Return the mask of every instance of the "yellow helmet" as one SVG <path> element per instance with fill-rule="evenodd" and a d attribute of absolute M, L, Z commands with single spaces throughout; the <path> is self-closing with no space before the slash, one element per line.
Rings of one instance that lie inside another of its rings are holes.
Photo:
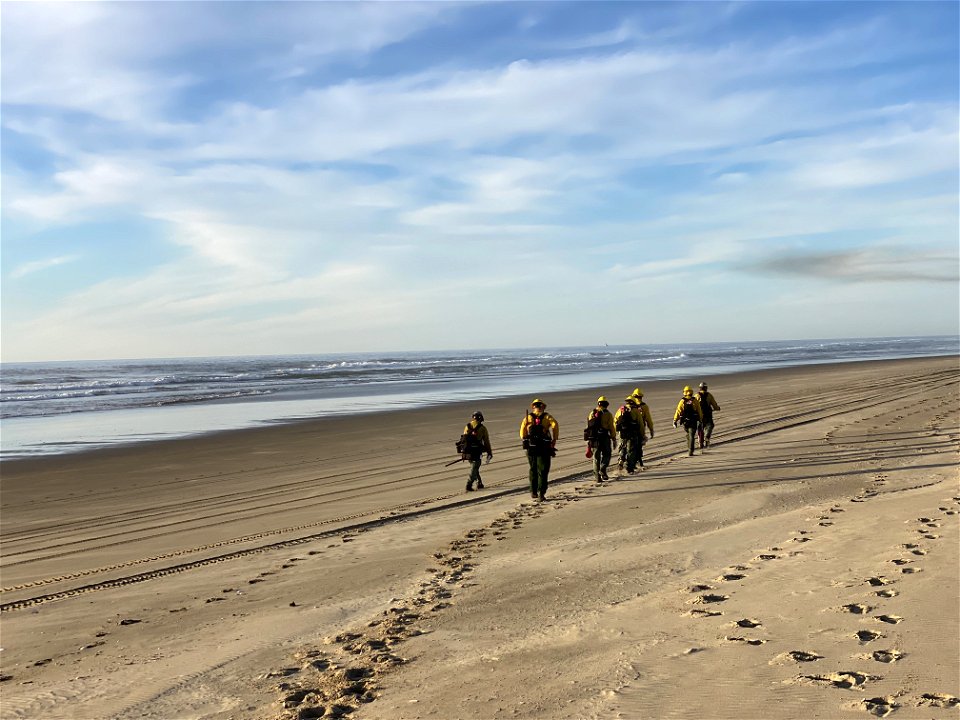
<path fill-rule="evenodd" d="M 632 395 L 638 398 L 642 398 L 644 394 L 641 388 L 637 387 L 639 388 L 635 388 Z"/>
<path fill-rule="evenodd" d="M 693 393 L 692 388 L 689 386 L 685 386 L 683 389 L 683 395 L 685 396 L 694 394 Z"/>
<path fill-rule="evenodd" d="M 625 398 L 626 402 L 630 404 L 635 404 L 637 400 L 635 396 L 631 395 L 630 395 Z"/>
<path fill-rule="evenodd" d="M 600 396 L 597 400 L 597 404 L 600 405 L 598 404 L 604 403 L 609 404 L 609 402 L 606 396 Z"/>
<path fill-rule="evenodd" d="M 543 408 L 545 408 L 547 403 L 543 402 L 540 398 L 534 398 L 531 403 L 531 407 L 539 406 Z"/>

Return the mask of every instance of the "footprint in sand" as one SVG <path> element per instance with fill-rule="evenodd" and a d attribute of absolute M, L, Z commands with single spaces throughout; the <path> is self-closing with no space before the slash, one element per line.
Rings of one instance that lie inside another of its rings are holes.
<path fill-rule="evenodd" d="M 886 598 L 890 598 L 898 596 L 899 592 L 895 590 L 889 589 L 885 589 L 876 592 L 875 595 L 879 597 Z"/>
<path fill-rule="evenodd" d="M 882 633 L 868 630 L 861 630 L 856 632 L 854 636 L 862 643 L 867 643 L 883 637 Z"/>
<path fill-rule="evenodd" d="M 729 642 L 740 642 L 749 645 L 754 646 L 758 646 L 766 643 L 766 640 L 755 638 L 748 638 L 737 636 L 727 636 L 725 639 Z"/>
<path fill-rule="evenodd" d="M 878 662 L 887 663 L 894 663 L 905 657 L 905 654 L 896 650 L 877 650 L 867 656 Z"/>
<path fill-rule="evenodd" d="M 685 614 L 692 617 L 714 617 L 721 616 L 724 614 L 720 611 L 715 611 L 699 609 L 692 609 Z"/>
<path fill-rule="evenodd" d="M 889 624 L 898 624 L 904 620 L 901 616 L 893 615 L 882 614 L 882 615 L 875 616 L 875 620 Z"/>
<path fill-rule="evenodd" d="M 892 583 L 893 581 L 887 579 L 882 576 L 875 576 L 868 578 L 866 582 L 872 586 L 877 587 L 888 585 Z"/>
<path fill-rule="evenodd" d="M 848 689 L 861 686 L 869 681 L 881 679 L 880 678 L 863 673 L 848 671 L 839 671 L 841 672 L 832 673 L 825 675 L 803 675 L 798 679 L 815 684 L 831 686 L 840 689 Z"/>
<path fill-rule="evenodd" d="M 762 623 L 756 620 L 748 618 L 746 618 L 739 620 L 735 621 L 735 625 L 739 627 L 752 629 L 753 628 L 761 627 Z"/>
<path fill-rule="evenodd" d="M 761 554 L 755 557 L 754 560 L 760 560 L 767 561 L 780 558 L 779 556 L 774 554 L 764 553 L 766 554 Z"/>
<path fill-rule="evenodd" d="M 918 700 L 918 706 L 924 706 L 944 708 L 960 706 L 960 699 L 949 694 L 941 693 L 923 693 Z"/>
<path fill-rule="evenodd" d="M 846 612 L 854 614 L 865 614 L 872 611 L 873 607 L 858 603 L 852 603 L 841 606 L 841 609 Z"/>
<path fill-rule="evenodd" d="M 876 697 L 862 700 L 859 705 L 868 712 L 878 717 L 885 717 L 895 711 L 900 705 L 896 703 L 894 696 L 886 696 L 884 697 Z"/>
<path fill-rule="evenodd" d="M 712 586 L 704 584 L 696 584 L 689 587 L 687 592 L 695 593 L 713 589 Z"/>
<path fill-rule="evenodd" d="M 719 577 L 717 580 L 727 582 L 740 580 L 745 578 L 746 575 L 738 573 L 728 573 Z"/>
<path fill-rule="evenodd" d="M 814 652 L 793 650 L 785 653 L 785 656 L 796 662 L 813 662 L 824 657 Z"/>
<path fill-rule="evenodd" d="M 913 562 L 912 560 L 900 558 L 890 560 L 891 563 L 898 566 L 901 566 L 909 564 Z"/>
<path fill-rule="evenodd" d="M 728 595 L 718 594 L 704 594 L 690 601 L 691 604 L 705 604 L 716 603 L 725 601 L 730 598 Z"/>
<path fill-rule="evenodd" d="M 815 652 L 809 651 L 792 650 L 791 651 L 779 654 L 769 661 L 768 665 L 782 665 L 790 662 L 799 663 L 805 663 L 814 662 L 825 657 Z"/>
<path fill-rule="evenodd" d="M 923 570 L 922 568 L 912 567 L 902 568 L 900 573 L 907 574 L 913 574 L 922 572 Z"/>

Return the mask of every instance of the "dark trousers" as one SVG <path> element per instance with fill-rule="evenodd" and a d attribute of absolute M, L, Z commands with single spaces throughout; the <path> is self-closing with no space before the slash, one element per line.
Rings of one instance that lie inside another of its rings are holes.
<path fill-rule="evenodd" d="M 690 455 L 693 455 L 697 440 L 697 431 L 698 423 L 687 425 L 684 426 L 686 432 L 688 449 Z"/>
<path fill-rule="evenodd" d="M 705 418 L 698 428 L 698 432 L 699 444 L 701 448 L 704 447 L 705 441 L 708 445 L 710 440 L 714 426 L 712 419 Z"/>
<path fill-rule="evenodd" d="M 595 477 L 598 481 L 602 479 L 606 476 L 608 467 L 612 453 L 612 440 L 608 437 L 599 438 L 591 443 L 594 450 L 593 461 L 593 465 Z"/>
<path fill-rule="evenodd" d="M 643 446 L 645 443 L 646 439 L 644 435 L 640 435 L 636 442 L 636 450 L 637 464 L 639 467 L 643 467 Z"/>
<path fill-rule="evenodd" d="M 621 434 L 620 439 L 620 463 L 626 465 L 626 469 L 630 473 L 634 472 L 637 466 L 640 443 L 639 437 L 635 435 L 627 435 Z"/>
<path fill-rule="evenodd" d="M 480 474 L 481 456 L 477 455 L 478 456 L 470 456 L 468 459 L 471 469 L 468 481 L 468 486 L 472 486 L 475 482 L 479 484 L 482 482 Z"/>
<path fill-rule="evenodd" d="M 541 454 L 528 451 L 529 473 L 529 477 L 531 493 L 541 496 L 545 495 L 548 485 L 548 477 L 551 464 L 551 455 L 547 454 Z"/>

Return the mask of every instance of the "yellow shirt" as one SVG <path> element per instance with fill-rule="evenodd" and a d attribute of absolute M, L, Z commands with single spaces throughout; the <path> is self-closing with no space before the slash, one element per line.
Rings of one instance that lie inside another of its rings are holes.
<path fill-rule="evenodd" d="M 615 422 L 614 417 L 608 409 L 604 408 L 597 408 L 593 411 L 591 411 L 587 418 L 588 424 L 593 418 L 593 414 L 599 409 L 601 413 L 600 418 L 600 425 L 603 429 L 607 430 L 611 438 L 616 436 Z"/>
<path fill-rule="evenodd" d="M 471 420 L 464 428 L 463 435 L 469 435 L 475 428 L 477 438 L 483 448 L 484 452 L 492 454 L 492 449 L 489 438 L 489 434 L 486 426 L 475 420 Z"/>
<path fill-rule="evenodd" d="M 535 411 L 530 411 L 525 416 L 520 427 L 520 439 L 527 439 L 529 434 L 529 426 L 531 423 L 531 414 L 535 416 L 542 415 L 542 419 L 541 424 L 551 432 L 552 436 L 552 441 L 555 445 L 559 436 L 559 425 L 552 416 L 545 412 L 539 413 Z"/>
<path fill-rule="evenodd" d="M 634 426 L 642 435 L 642 427 L 643 419 L 639 411 L 634 408 L 624 405 L 619 408 L 615 417 L 615 425 L 619 424 L 620 418 L 629 412 L 632 417 Z"/>
<path fill-rule="evenodd" d="M 674 423 L 678 422 L 682 417 L 684 406 L 684 399 L 682 398 L 679 402 L 674 417 Z M 702 420 L 702 411 L 698 399 L 694 396 L 691 398 L 699 420 Z"/>

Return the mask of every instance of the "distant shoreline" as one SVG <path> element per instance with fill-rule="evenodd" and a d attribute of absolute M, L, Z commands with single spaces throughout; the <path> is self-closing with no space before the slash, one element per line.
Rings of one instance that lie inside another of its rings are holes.
<path fill-rule="evenodd" d="M 712 380 L 712 387 L 722 387 L 723 383 L 738 384 L 752 377 L 765 380 L 778 374 L 793 376 L 809 373 L 813 376 L 855 364 L 871 369 L 893 364 L 906 365 L 955 358 L 960 362 L 960 355 L 936 355 L 906 358 L 857 360 L 836 360 L 742 370 L 719 369 L 712 373 L 698 373 L 695 369 L 678 377 L 610 383 L 558 390 L 542 387 L 549 385 L 550 376 L 545 376 L 542 386 L 514 393 L 445 401 L 441 399 L 423 401 L 413 405 L 394 406 L 373 404 L 367 408 L 358 408 L 309 417 L 295 417 L 270 419 L 239 426 L 213 427 L 179 434 L 100 442 L 90 444 L 79 442 L 56 451 L 15 454 L 7 450 L 10 424 L 22 419 L 4 420 L 4 456 L 0 461 L 5 469 L 12 469 L 14 465 L 52 459 L 103 454 L 134 452 L 152 446 L 169 448 L 174 453 L 178 443 L 201 442 L 227 436 L 250 438 L 254 443 L 258 434 L 268 434 L 292 427 L 310 428 L 315 426 L 319 432 L 335 431 L 337 424 L 356 418 L 388 414 L 392 417 L 415 417 L 424 413 L 432 414 L 439 411 L 469 414 L 467 409 L 479 406 L 516 406 L 521 413 L 530 394 L 546 395 L 565 402 L 580 397 L 589 405 L 597 393 L 617 397 L 630 391 L 638 384 L 651 389 L 671 388 L 675 384 Z M 155 409 L 80 414 L 62 416 L 65 422 L 81 423 L 99 416 L 109 419 L 111 415 L 158 416 Z M 209 416 L 223 418 L 222 410 L 244 406 L 240 400 L 166 409 L 196 409 L 200 415 L 212 408 L 216 411 Z M 269 407 L 272 402 L 285 402 L 269 398 L 258 398 L 247 403 L 259 407 Z M 49 422 L 52 418 L 43 418 L 40 423 Z"/>

